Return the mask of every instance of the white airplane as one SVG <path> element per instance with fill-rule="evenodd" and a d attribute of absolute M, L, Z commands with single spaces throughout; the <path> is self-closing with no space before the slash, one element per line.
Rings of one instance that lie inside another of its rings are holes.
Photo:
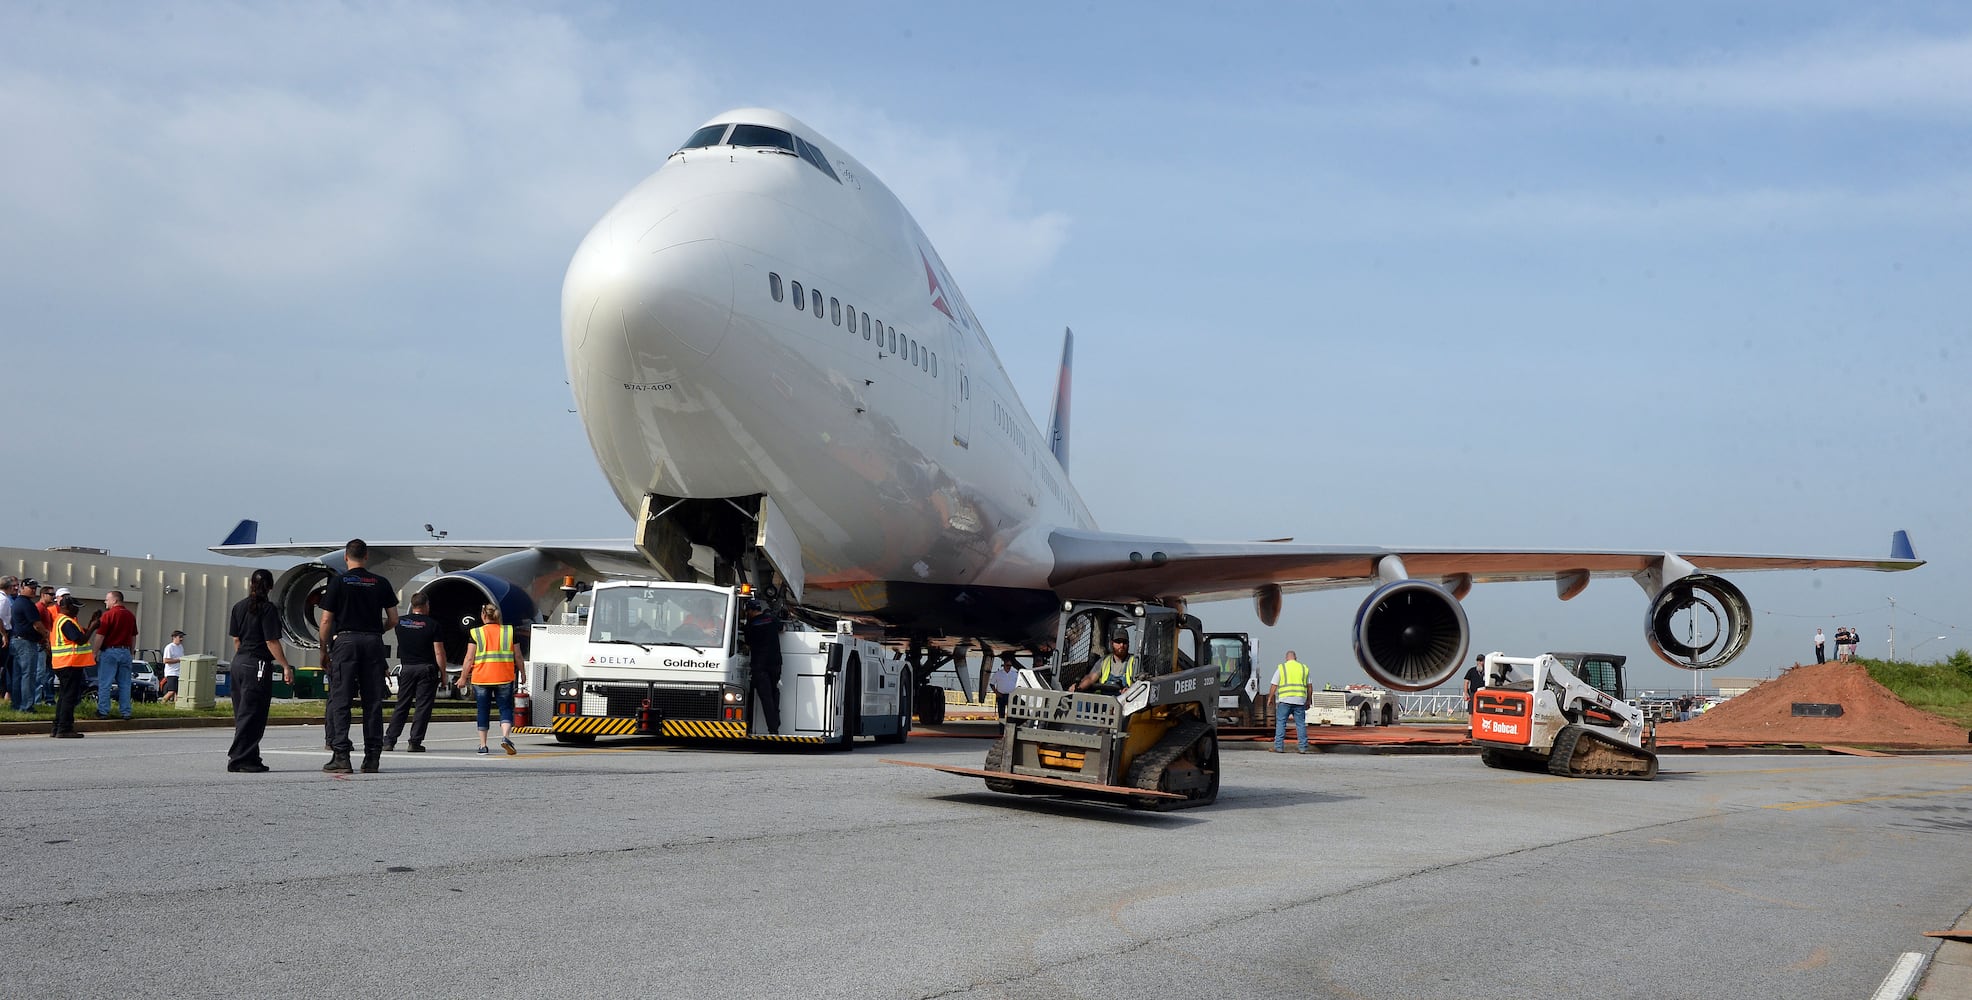
<path fill-rule="evenodd" d="M 868 168 L 809 126 L 779 111 L 747 108 L 713 117 L 597 222 L 574 254 L 563 285 L 562 329 L 569 379 L 596 458 L 635 526 L 628 541 L 371 543 L 372 566 L 399 582 L 432 567 L 443 573 L 424 587 L 440 619 L 462 620 L 488 599 L 505 607 L 508 621 L 528 621 L 564 577 L 654 576 L 769 585 L 796 607 L 873 623 L 936 667 L 969 642 L 1026 645 L 1049 635 L 1062 599 L 1253 599 L 1262 622 L 1276 622 L 1284 593 L 1371 585 L 1352 630 L 1359 663 L 1379 683 L 1419 691 L 1449 680 L 1464 663 L 1468 626 L 1459 601 L 1476 582 L 1552 580 L 1565 601 L 1597 577 L 1631 577 L 1646 592 L 1646 638 L 1665 661 L 1693 670 L 1720 666 L 1741 653 L 1751 635 L 1751 607 L 1720 571 L 1835 568 L 1899 571 L 1922 565 L 1899 530 L 1887 558 L 1737 555 L 1665 551 L 1460 550 L 1206 541 L 1103 533 L 1068 479 L 1071 335 L 1066 336 L 1052 414 L 1045 431 L 1031 422 L 975 314 L 920 226 Z M 313 604 L 328 573 L 340 569 L 340 544 L 256 545 L 250 521 L 213 552 L 304 557 L 277 585 L 291 642 L 314 644 Z"/>

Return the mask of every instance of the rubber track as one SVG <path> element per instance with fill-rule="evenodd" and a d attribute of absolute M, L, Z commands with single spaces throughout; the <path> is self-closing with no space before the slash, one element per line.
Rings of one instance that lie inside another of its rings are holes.
<path fill-rule="evenodd" d="M 999 771 L 1006 771 L 1006 756 L 1009 740 L 1004 731 L 988 750 L 984 764 L 984 770 Z M 985 779 L 985 786 L 991 791 L 1006 793 L 1014 793 L 1018 791 L 1018 784 L 1010 779 Z"/>
<path fill-rule="evenodd" d="M 1204 720 L 1193 719 L 1174 727 L 1161 738 L 1157 744 L 1133 761 L 1123 784 L 1151 791 L 1163 791 L 1158 785 L 1165 771 L 1202 737 L 1214 731 L 1215 725 Z M 1146 807 L 1161 809 L 1184 808 L 1188 806 L 1209 804 L 1204 800 L 1187 799 L 1183 801 L 1151 801 Z"/>
<path fill-rule="evenodd" d="M 1557 736 L 1548 761 L 1548 771 L 1557 776 L 1641 780 L 1652 780 L 1659 773 L 1656 754 L 1614 741 L 1588 727 L 1572 724 L 1565 727 Z"/>

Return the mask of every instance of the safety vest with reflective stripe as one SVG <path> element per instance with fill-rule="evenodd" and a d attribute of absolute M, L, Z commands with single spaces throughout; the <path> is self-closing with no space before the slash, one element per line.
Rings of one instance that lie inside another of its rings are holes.
<path fill-rule="evenodd" d="M 96 659 L 85 638 L 80 644 L 71 643 L 66 637 L 64 626 L 74 624 L 80 631 L 80 626 L 72 617 L 58 614 L 51 639 L 51 669 L 59 669 L 81 667 L 90 667 L 96 665 Z"/>
<path fill-rule="evenodd" d="M 1135 656 L 1120 661 L 1112 655 L 1105 655 L 1100 664 L 1101 671 L 1098 679 L 1098 683 L 1121 685 L 1126 686 L 1133 683 L 1136 664 Z M 1112 668 L 1121 665 L 1119 669 L 1112 676 Z"/>
<path fill-rule="evenodd" d="M 481 685 L 498 685 L 512 682 L 516 677 L 513 627 L 502 625 L 483 625 L 470 631 L 470 639 L 477 647 L 476 657 L 471 670 L 471 683 Z"/>
<path fill-rule="evenodd" d="M 1289 660 L 1281 664 L 1277 696 L 1283 698 L 1299 698 L 1305 701 L 1310 693 L 1310 675 L 1308 666 L 1296 660 Z"/>

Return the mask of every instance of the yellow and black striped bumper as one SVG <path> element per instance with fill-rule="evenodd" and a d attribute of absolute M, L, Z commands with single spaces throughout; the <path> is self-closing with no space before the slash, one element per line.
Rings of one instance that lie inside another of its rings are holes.
<path fill-rule="evenodd" d="M 636 719 L 622 718 L 574 716 L 557 716 L 553 719 L 552 731 L 556 733 L 603 735 L 634 735 L 639 730 Z"/>
<path fill-rule="evenodd" d="M 725 720 L 667 720 L 661 720 L 659 735 L 670 738 L 751 740 L 816 744 L 823 742 L 820 737 L 784 735 L 749 735 L 744 722 Z M 638 720 L 623 718 L 574 716 L 556 716 L 550 729 L 535 728 L 536 732 L 600 735 L 638 735 Z"/>

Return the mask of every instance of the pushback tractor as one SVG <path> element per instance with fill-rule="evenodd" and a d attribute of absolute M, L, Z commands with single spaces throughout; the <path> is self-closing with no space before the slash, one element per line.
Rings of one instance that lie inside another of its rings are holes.
<path fill-rule="evenodd" d="M 553 705 L 549 725 L 524 731 L 551 734 L 561 743 L 582 745 L 609 736 L 800 743 L 848 747 L 860 735 L 888 743 L 903 741 L 910 728 L 912 684 L 908 664 L 880 644 L 856 637 L 847 622 L 828 632 L 794 622 L 778 634 L 781 656 L 779 733 L 772 732 L 750 683 L 752 651 L 745 646 L 740 624 L 748 597 L 742 588 L 669 582 L 613 581 L 597 584 L 590 594 L 587 618 L 568 613 L 562 625 L 534 625 L 529 676 L 533 705 Z"/>
<path fill-rule="evenodd" d="M 1220 782 L 1220 756 L 1217 735 L 1220 666 L 1211 659 L 1197 618 L 1154 603 L 1066 602 L 1057 634 L 1057 662 L 1051 667 L 1022 670 L 999 735 L 980 768 L 916 765 L 984 779 L 987 788 L 997 792 L 1089 799 L 1141 809 L 1164 810 L 1206 805 L 1216 800 Z M 1103 662 L 1112 638 L 1120 635 L 1127 645 L 1128 658 Z M 1088 690 L 1072 690 L 1093 673 L 1097 680 Z"/>

